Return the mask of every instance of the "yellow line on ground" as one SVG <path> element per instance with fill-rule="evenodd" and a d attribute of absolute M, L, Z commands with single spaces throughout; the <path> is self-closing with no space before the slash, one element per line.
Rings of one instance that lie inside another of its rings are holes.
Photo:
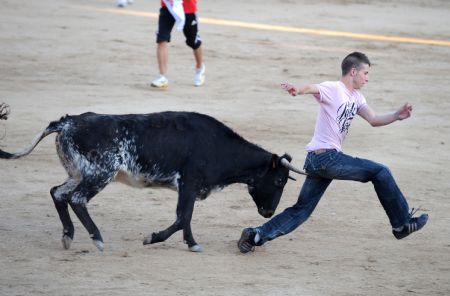
<path fill-rule="evenodd" d="M 446 40 L 426 39 L 407 37 L 384 35 L 368 34 L 337 31 L 318 29 L 301 28 L 255 23 L 227 20 L 200 17 L 199 21 L 204 24 L 208 24 L 244 28 L 262 30 L 276 31 L 308 34 L 325 36 L 340 37 L 356 39 L 391 42 L 420 44 L 444 46 L 450 46 L 450 41 Z M 157 18 L 159 14 L 153 13 L 136 11 L 125 9 L 113 9 L 109 8 L 105 9 L 88 7 L 84 7 L 105 12 L 135 16 L 144 17 L 150 17 Z"/>

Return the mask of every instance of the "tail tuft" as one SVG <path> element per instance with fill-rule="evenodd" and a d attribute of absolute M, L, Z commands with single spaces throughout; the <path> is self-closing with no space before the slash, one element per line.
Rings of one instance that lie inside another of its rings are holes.
<path fill-rule="evenodd" d="M 0 103 L 0 120 L 7 120 L 8 118 L 8 114 L 9 116 L 10 110 L 9 105 L 8 105 L 4 103 Z"/>

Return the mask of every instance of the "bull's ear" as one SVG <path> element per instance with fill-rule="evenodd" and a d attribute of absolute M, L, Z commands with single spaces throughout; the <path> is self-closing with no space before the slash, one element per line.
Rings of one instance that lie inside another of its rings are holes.
<path fill-rule="evenodd" d="M 272 154 L 271 165 L 271 169 L 275 169 L 279 164 L 280 157 L 276 154 Z"/>
<path fill-rule="evenodd" d="M 281 155 L 280 162 L 282 158 L 284 158 L 290 162 L 292 161 L 292 158 L 289 154 L 285 153 L 285 155 L 284 153 L 282 157 Z"/>
<path fill-rule="evenodd" d="M 271 167 L 273 169 L 274 169 L 280 165 L 281 159 L 285 158 L 287 160 L 290 162 L 292 161 L 292 157 L 288 154 L 286 153 L 282 155 L 284 156 L 279 157 L 277 154 L 272 154 Z"/>

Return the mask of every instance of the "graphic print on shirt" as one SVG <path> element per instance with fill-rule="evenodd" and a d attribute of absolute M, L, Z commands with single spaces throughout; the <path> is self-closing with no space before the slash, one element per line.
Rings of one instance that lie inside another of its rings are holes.
<path fill-rule="evenodd" d="M 356 102 L 345 102 L 339 107 L 337 111 L 337 115 L 336 119 L 339 125 L 339 132 L 344 135 L 348 133 L 348 130 L 351 124 L 351 123 L 357 112 L 357 106 Z"/>

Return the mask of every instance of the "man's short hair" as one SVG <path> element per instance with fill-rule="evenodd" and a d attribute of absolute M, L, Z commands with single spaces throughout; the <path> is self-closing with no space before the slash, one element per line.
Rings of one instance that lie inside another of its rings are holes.
<path fill-rule="evenodd" d="M 370 66 L 371 64 L 368 58 L 364 53 L 358 52 L 353 52 L 345 57 L 342 62 L 341 66 L 342 72 L 342 76 L 344 76 L 348 73 L 349 73 L 352 68 L 356 68 L 358 70 L 361 68 L 362 64 L 366 64 Z"/>

